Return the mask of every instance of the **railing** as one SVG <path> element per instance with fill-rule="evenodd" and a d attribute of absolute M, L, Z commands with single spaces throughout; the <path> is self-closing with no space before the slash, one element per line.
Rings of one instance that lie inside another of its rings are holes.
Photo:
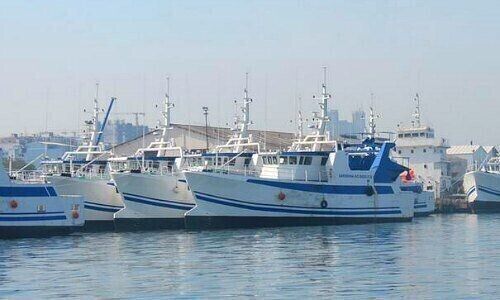
<path fill-rule="evenodd" d="M 45 181 L 45 177 L 43 172 L 38 170 L 20 170 L 16 171 L 13 171 L 10 175 L 10 177 L 16 180 L 21 181 L 24 183 L 30 183 L 37 184 L 44 183 Z"/>
<path fill-rule="evenodd" d="M 224 167 L 220 167 L 215 169 L 209 170 L 210 172 L 227 174 L 231 174 L 249 176 L 253 177 L 274 178 L 287 179 L 287 180 L 307 182 L 327 182 L 329 178 L 329 171 L 321 170 L 317 172 L 313 172 L 306 170 L 300 171 L 298 173 L 296 169 L 288 170 L 284 169 L 280 170 L 277 169 L 269 170 L 266 172 L 261 168 L 246 167 L 242 169 L 235 168 L 231 166 L 224 165 Z M 274 175 L 276 176 L 269 176 Z"/>

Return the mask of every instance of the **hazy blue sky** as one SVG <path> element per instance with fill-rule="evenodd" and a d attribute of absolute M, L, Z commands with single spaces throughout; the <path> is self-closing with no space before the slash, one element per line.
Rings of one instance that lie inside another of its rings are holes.
<path fill-rule="evenodd" d="M 341 110 L 341 116 L 348 117 L 353 109 L 369 106 L 371 92 L 375 95 L 375 106 L 384 118 L 379 123 L 379 129 L 394 130 L 398 122 L 408 122 L 413 108 L 412 98 L 415 92 L 421 93 L 424 120 L 435 127 L 439 135 L 450 138 L 453 143 L 465 143 L 471 140 L 485 144 L 499 144 L 498 123 L 500 108 L 498 88 L 500 81 L 500 3 L 496 1 L 187 1 L 3 1 L 0 6 L 0 134 L 41 131 L 47 126 L 49 130 L 76 130 L 83 119 L 82 109 L 91 107 L 95 82 L 100 81 L 102 99 L 118 96 L 116 112 L 147 111 L 146 121 L 152 125 L 160 117 L 153 104 L 160 103 L 165 89 L 165 76 L 171 76 L 171 94 L 175 103 L 174 122 L 202 123 L 201 106 L 208 105 L 211 111 L 210 122 L 215 125 L 229 122 L 234 112 L 232 100 L 241 98 L 245 71 L 250 72 L 250 91 L 253 98 L 252 117 L 256 128 L 294 130 L 291 125 L 298 97 L 302 96 L 301 109 L 308 114 L 317 107 L 310 96 L 319 92 L 322 65 L 329 66 L 328 86 L 334 96 L 333 106 Z"/>

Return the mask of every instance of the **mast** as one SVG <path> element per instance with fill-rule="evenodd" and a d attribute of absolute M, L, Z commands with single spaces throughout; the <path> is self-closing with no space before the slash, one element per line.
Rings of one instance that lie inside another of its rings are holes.
<path fill-rule="evenodd" d="M 164 108 L 163 112 L 162 113 L 164 120 L 163 119 L 162 134 L 160 140 L 162 143 L 166 141 L 167 135 L 167 130 L 172 128 L 171 127 L 171 110 L 174 106 L 174 104 L 170 102 L 169 90 L 170 86 L 170 80 L 168 76 L 167 79 L 167 91 L 165 95 Z"/>
<path fill-rule="evenodd" d="M 380 115 L 376 115 L 373 107 L 371 106 L 370 105 L 369 112 L 370 112 L 369 117 L 369 138 L 375 138 L 376 130 L 376 119 L 380 118 Z"/>
<path fill-rule="evenodd" d="M 326 74 L 327 68 L 323 67 L 324 76 L 322 86 L 322 98 L 320 103 L 319 104 L 321 110 L 321 114 L 319 120 L 317 135 L 323 135 L 325 134 L 326 124 L 328 121 L 327 110 L 328 112 L 328 101 L 331 97 L 331 95 L 327 92 L 326 83 Z"/>
<path fill-rule="evenodd" d="M 94 99 L 94 103 L 93 114 L 91 122 L 91 131 L 89 143 L 89 146 L 97 146 L 98 131 L 99 131 L 98 127 L 99 119 L 99 108 L 98 101 L 99 83 L 96 83 L 96 95 Z"/>
<path fill-rule="evenodd" d="M 242 110 L 243 114 L 243 120 L 241 123 L 240 138 L 247 138 L 248 136 L 248 128 L 251 123 L 250 118 L 250 104 L 253 100 L 248 96 L 248 71 L 245 75 L 245 85 L 243 102 L 243 106 Z"/>
<path fill-rule="evenodd" d="M 298 134 L 297 139 L 300 140 L 303 138 L 303 123 L 304 121 L 302 115 L 302 113 L 299 109 L 298 114 L 298 121 L 297 130 L 298 128 L 297 136 Z"/>
<path fill-rule="evenodd" d="M 417 92 L 414 100 L 416 102 L 416 106 L 415 111 L 413 115 L 414 119 L 415 119 L 415 123 L 416 127 L 421 127 L 421 117 L 420 104 L 420 100 L 419 95 Z"/>

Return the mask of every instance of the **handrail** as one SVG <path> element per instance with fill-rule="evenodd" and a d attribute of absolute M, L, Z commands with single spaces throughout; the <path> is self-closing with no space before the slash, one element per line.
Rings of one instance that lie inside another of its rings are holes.
<path fill-rule="evenodd" d="M 105 152 L 93 159 L 89 162 L 83 165 L 77 170 L 73 173 L 77 174 L 78 173 L 85 168 L 90 165 L 98 159 L 102 157 L 104 155 L 110 154 L 110 152 Z"/>
<path fill-rule="evenodd" d="M 45 155 L 45 153 L 41 153 L 41 154 L 31 161 L 24 166 L 20 169 L 15 171 L 15 173 L 21 172 L 22 171 L 30 165 L 34 163 L 36 161 L 41 157 Z M 12 175 L 11 173 L 10 175 Z"/>

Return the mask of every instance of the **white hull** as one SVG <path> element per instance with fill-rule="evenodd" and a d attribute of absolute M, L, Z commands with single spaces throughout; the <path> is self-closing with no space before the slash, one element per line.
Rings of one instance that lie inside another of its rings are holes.
<path fill-rule="evenodd" d="M 183 219 L 186 212 L 194 207 L 194 200 L 192 194 L 189 190 L 184 176 L 182 172 L 164 175 L 155 175 L 144 173 L 130 173 L 113 173 L 111 176 L 122 196 L 125 207 L 115 214 L 115 222 L 125 219 Z"/>
<path fill-rule="evenodd" d="M 114 213 L 123 208 L 123 203 L 120 195 L 116 190 L 115 186 L 108 180 L 104 179 L 89 179 L 77 177 L 51 176 L 46 178 L 56 189 L 59 194 L 63 194 L 82 195 L 85 199 L 85 212 L 87 222 L 113 222 L 113 217 Z"/>
<path fill-rule="evenodd" d="M 414 204 L 415 216 L 425 216 L 431 214 L 435 211 L 435 196 L 434 192 L 424 191 L 422 192 L 416 195 L 416 196 Z"/>
<path fill-rule="evenodd" d="M 467 200 L 473 211 L 480 212 L 495 212 L 500 211 L 500 174 L 481 171 L 475 171 L 464 174 L 464 191 L 466 194 Z"/>
<path fill-rule="evenodd" d="M 40 236 L 44 235 L 66 233 L 73 231 L 85 224 L 84 203 L 82 196 L 58 196 L 53 188 L 40 185 L 14 185 L 16 186 L 0 187 L 0 237 Z"/>
<path fill-rule="evenodd" d="M 337 190 L 328 184 L 298 182 L 256 178 L 237 175 L 196 172 L 186 172 L 186 178 L 196 198 L 196 207 L 186 214 L 187 221 L 199 218 L 237 217 L 244 218 L 250 217 L 267 218 L 282 218 L 313 219 L 327 223 L 354 223 L 399 220 L 410 220 L 414 215 L 414 192 L 404 192 L 381 193 L 370 196 L 365 194 L 366 187 L 355 186 L 347 188 L 340 186 Z M 284 200 L 277 199 L 280 192 L 286 196 Z M 387 186 L 380 189 L 392 189 L 392 187 Z"/>

